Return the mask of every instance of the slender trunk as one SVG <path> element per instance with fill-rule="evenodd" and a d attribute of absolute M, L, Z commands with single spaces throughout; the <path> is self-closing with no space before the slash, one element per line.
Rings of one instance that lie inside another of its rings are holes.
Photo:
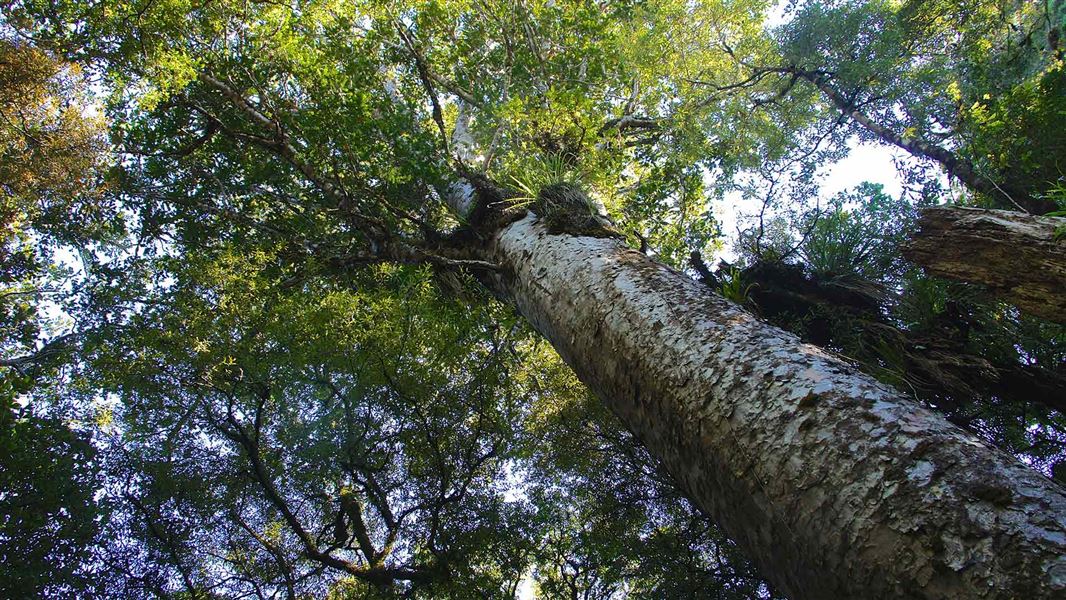
<path fill-rule="evenodd" d="M 1056 231 L 1066 230 L 1066 218 L 1025 215 L 1017 212 L 961 207 L 936 207 L 923 210 L 919 223 L 919 231 L 904 249 L 905 256 L 921 265 L 934 275 L 981 284 L 1003 299 L 1034 315 L 1057 322 L 1066 323 L 1066 240 L 1056 240 Z"/>
<path fill-rule="evenodd" d="M 608 405 L 667 468 L 696 505 L 716 519 L 778 589 L 795 598 L 1061 598 L 1066 588 L 1066 495 L 1060 487 L 1009 456 L 991 448 L 901 394 L 864 375 L 844 361 L 760 321 L 684 275 L 659 264 L 613 239 L 550 234 L 532 213 L 499 229 L 484 257 L 502 265 L 504 274 L 486 276 L 486 283 L 515 306 L 552 344 L 590 389 Z"/>
<path fill-rule="evenodd" d="M 972 163 L 947 149 L 921 139 L 904 136 L 877 122 L 864 113 L 855 109 L 851 102 L 825 81 L 822 75 L 798 69 L 786 69 L 791 73 L 806 80 L 817 87 L 838 110 L 886 143 L 894 145 L 919 158 L 927 158 L 940 163 L 947 173 L 971 189 L 1008 205 L 1012 205 L 1034 214 L 1042 214 L 1056 209 L 1053 202 L 1033 197 L 1029 190 L 1006 182 L 998 183 L 990 178 L 978 174 Z"/>

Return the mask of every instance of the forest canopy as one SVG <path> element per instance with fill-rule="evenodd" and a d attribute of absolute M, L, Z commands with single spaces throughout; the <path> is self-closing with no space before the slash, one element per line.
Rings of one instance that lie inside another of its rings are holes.
<path fill-rule="evenodd" d="M 495 233 L 532 211 L 554 235 L 616 240 L 706 287 L 752 315 L 813 344 L 1058 482 L 1066 481 L 1066 318 L 1033 313 L 987 284 L 935 275 L 903 254 L 929 207 L 954 205 L 1022 215 L 1051 229 L 1042 243 L 1060 253 L 1046 262 L 1066 288 L 1066 4 L 1061 0 L 799 0 L 778 4 L 755 0 L 411 0 L 4 0 L 0 26 L 0 564 L 0 596 L 76 598 L 776 598 L 789 596 L 763 558 L 747 555 L 646 446 L 646 438 L 584 384 L 515 298 L 499 291 L 509 275 L 481 249 Z M 893 150 L 900 190 L 869 182 L 832 194 L 822 188 L 827 172 L 861 145 Z M 492 199 L 464 211 L 463 194 Z"/>

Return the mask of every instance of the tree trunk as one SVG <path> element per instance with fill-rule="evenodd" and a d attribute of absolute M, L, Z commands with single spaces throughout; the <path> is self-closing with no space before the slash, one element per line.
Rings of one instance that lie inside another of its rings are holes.
<path fill-rule="evenodd" d="M 501 227 L 483 256 L 501 265 L 500 272 L 485 277 L 486 283 L 515 306 L 552 344 L 582 380 L 662 462 L 696 505 L 716 519 L 778 589 L 794 598 L 1062 598 L 1066 587 L 1066 494 L 1056 484 L 826 352 L 761 321 L 682 274 L 653 261 L 615 239 L 552 234 L 531 214 Z"/>
<path fill-rule="evenodd" d="M 919 223 L 919 231 L 904 249 L 905 256 L 935 275 L 984 285 L 1001 298 L 1036 316 L 1066 324 L 1066 239 L 1055 240 L 1055 232 L 1066 227 L 1066 217 L 1037 217 L 1015 212 L 964 207 L 935 207 L 923 210 Z"/>

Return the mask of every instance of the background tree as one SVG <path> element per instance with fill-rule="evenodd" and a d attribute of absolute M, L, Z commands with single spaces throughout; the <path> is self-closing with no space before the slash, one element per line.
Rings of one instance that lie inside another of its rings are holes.
<path fill-rule="evenodd" d="M 37 48 L 4 35 L 0 37 L 0 346 L 2 371 L 0 375 L 0 555 L 6 567 L 0 578 L 0 594 L 12 597 L 48 595 L 72 596 L 97 589 L 87 567 L 99 559 L 99 532 L 109 507 L 96 496 L 105 481 L 99 449 L 93 444 L 93 412 L 84 407 L 79 380 L 68 363 L 79 332 L 57 315 L 53 304 L 72 295 L 71 270 L 56 259 L 61 248 L 81 247 L 107 236 L 118 228 L 103 191 L 105 124 L 94 115 L 76 65 L 63 62 Z"/>
<path fill-rule="evenodd" d="M 814 2 L 798 8 L 793 19 L 777 31 L 784 65 L 755 68 L 753 77 L 786 79 L 785 90 L 801 83 L 814 87 L 859 139 L 894 145 L 918 158 L 933 161 L 977 196 L 976 200 L 993 206 L 1043 213 L 1055 210 L 1059 180 L 1064 174 L 1057 158 L 1065 152 L 1060 139 L 1044 129 L 1058 121 L 1063 93 L 1063 54 L 1059 43 L 1065 15 L 1062 3 L 1012 2 L 948 3 L 921 1 L 900 3 L 862 2 Z"/>

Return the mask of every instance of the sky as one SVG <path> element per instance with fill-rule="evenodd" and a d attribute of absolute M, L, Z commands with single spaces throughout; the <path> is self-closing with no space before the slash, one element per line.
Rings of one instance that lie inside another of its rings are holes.
<path fill-rule="evenodd" d="M 828 199 L 842 191 L 853 188 L 863 182 L 882 184 L 885 194 L 897 197 L 903 192 L 903 186 L 894 161 L 913 161 L 914 159 L 901 150 L 889 146 L 853 142 L 847 157 L 820 170 L 821 199 Z M 732 193 L 712 203 L 712 215 L 720 224 L 724 243 L 708 263 L 713 266 L 720 260 L 734 262 L 737 257 L 732 244 L 737 239 L 737 225 L 744 226 L 745 219 L 757 216 L 762 203 L 756 198 L 743 198 L 740 193 Z"/>
<path fill-rule="evenodd" d="M 860 143 L 851 141 L 849 155 L 834 164 L 822 168 L 820 198 L 825 199 L 830 198 L 840 192 L 852 188 L 865 181 L 882 185 L 885 193 L 896 198 L 903 192 L 903 186 L 893 160 L 914 161 L 900 149 L 878 144 Z M 757 216 L 762 203 L 753 198 L 745 199 L 738 193 L 729 195 L 712 203 L 712 215 L 720 223 L 724 244 L 707 263 L 713 266 L 720 260 L 734 262 L 737 256 L 733 249 L 733 242 L 737 239 L 738 223 L 743 224 L 744 217 Z M 773 29 L 787 22 L 791 18 L 790 7 L 794 5 L 794 0 L 778 0 L 767 11 L 764 25 L 765 29 Z"/>
<path fill-rule="evenodd" d="M 852 188 L 865 181 L 882 184 L 887 195 L 898 197 L 902 193 L 903 188 L 892 160 L 901 158 L 910 159 L 903 151 L 883 145 L 860 144 L 852 146 L 850 153 L 847 157 L 828 168 L 822 183 L 824 197 L 830 197 L 841 191 Z"/>

